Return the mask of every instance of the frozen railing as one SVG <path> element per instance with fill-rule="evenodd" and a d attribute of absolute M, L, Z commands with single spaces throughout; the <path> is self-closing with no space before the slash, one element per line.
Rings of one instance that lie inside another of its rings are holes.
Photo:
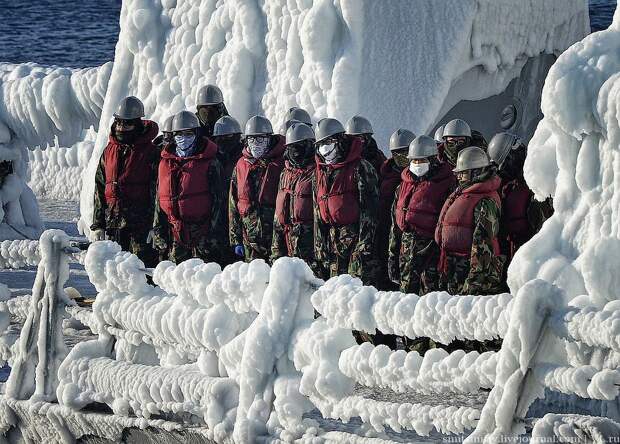
<path fill-rule="evenodd" d="M 528 408 L 545 387 L 594 399 L 614 400 L 620 380 L 611 355 L 618 350 L 617 311 L 566 307 L 563 292 L 543 281 L 531 281 L 517 295 L 453 296 L 439 292 L 421 296 L 379 291 L 350 276 L 338 276 L 325 283 L 315 278 L 303 260 L 283 257 L 270 267 L 262 261 L 234 264 L 224 268 L 195 259 L 177 265 L 165 261 L 152 270 L 111 241 L 91 244 L 85 260 L 85 268 L 98 293 L 92 312 L 70 305 L 62 289 L 74 250 L 64 232 L 50 231 L 40 238 L 41 260 L 26 323 L 10 359 L 13 370 L 7 388 L 7 396 L 53 401 L 76 410 L 92 403 L 106 403 L 117 415 L 164 416 L 184 423 L 206 425 L 216 441 L 233 438 L 236 443 L 254 442 L 262 434 L 295 440 L 311 430 L 320 433 L 319 424 L 306 414 L 316 408 L 325 417 L 347 421 L 355 416 L 379 432 L 388 427 L 396 431 L 412 430 L 424 436 L 434 429 L 447 435 L 474 430 L 471 439 L 523 433 Z M 485 353 L 431 349 L 425 355 L 354 342 L 352 329 L 374 334 L 375 330 L 414 338 L 425 335 L 445 344 L 455 339 L 484 340 L 503 337 L 502 351 Z M 359 396 L 358 385 L 391 390 L 397 393 L 416 392 L 424 394 L 475 393 L 481 389 L 493 389 L 482 411 L 473 407 L 380 401 Z M 79 343 L 66 355 L 60 325 L 65 309 L 99 335 L 97 340 Z M 587 364 L 562 344 L 567 339 L 591 350 L 609 350 L 610 358 Z M 542 437 L 555 426 L 538 426 Z M 575 428 L 586 426 L 574 419 Z M 322 315 L 314 320 L 314 310 Z"/>

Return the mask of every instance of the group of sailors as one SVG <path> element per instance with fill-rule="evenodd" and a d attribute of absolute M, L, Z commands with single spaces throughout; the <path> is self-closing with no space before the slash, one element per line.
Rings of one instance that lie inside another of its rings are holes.
<path fill-rule="evenodd" d="M 456 119 L 439 128 L 433 137 L 417 135 L 406 129 L 396 129 L 389 141 L 389 158 L 378 148 L 370 121 L 361 116 L 354 116 L 344 125 L 334 118 L 324 118 L 314 126 L 306 110 L 291 107 L 285 118 L 286 135 L 275 134 L 271 122 L 261 115 L 249 118 L 243 132 L 237 120 L 229 116 L 220 89 L 212 84 L 199 89 L 196 111 L 182 111 L 164 121 L 160 136 L 157 123 L 144 119 L 144 105 L 135 97 L 126 97 L 119 106 L 96 175 L 94 218 L 91 228 L 96 239 L 110 238 L 139 256 L 148 266 L 166 258 L 178 263 L 193 257 L 226 265 L 239 260 L 263 259 L 270 263 L 283 256 L 301 257 L 321 279 L 348 273 L 377 288 L 420 294 L 442 289 L 452 294 L 494 294 L 506 290 L 506 270 L 517 249 L 533 236 L 553 211 L 550 200 L 537 202 L 522 176 L 527 147 L 518 136 L 507 133 L 496 134 L 489 143 L 463 120 Z"/>

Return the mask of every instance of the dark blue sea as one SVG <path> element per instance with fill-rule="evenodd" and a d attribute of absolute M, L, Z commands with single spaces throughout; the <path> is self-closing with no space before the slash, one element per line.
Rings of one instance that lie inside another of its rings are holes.
<path fill-rule="evenodd" d="M 84 67 L 97 66 L 113 59 L 115 45 L 118 37 L 121 0 L 0 0 L 0 62 L 24 63 L 30 61 L 45 65 L 54 65 L 70 67 Z M 596 31 L 607 28 L 612 20 L 617 0 L 590 0 L 591 30 Z"/>

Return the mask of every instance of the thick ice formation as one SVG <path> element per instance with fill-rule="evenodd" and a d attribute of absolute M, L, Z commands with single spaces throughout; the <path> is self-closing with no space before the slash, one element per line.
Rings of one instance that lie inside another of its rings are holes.
<path fill-rule="evenodd" d="M 412 338 L 427 336 L 446 344 L 456 339 L 470 338 L 482 341 L 504 336 L 508 324 L 512 299 L 510 293 L 491 296 L 452 296 L 445 292 L 433 292 L 421 297 L 411 294 L 377 291 L 373 286 L 363 286 L 361 281 L 346 274 L 329 279 L 312 297 L 312 301 L 317 310 L 327 318 L 329 323 L 337 326 L 374 333 L 375 329 Z"/>
<path fill-rule="evenodd" d="M 0 206 L 6 211 L 0 210 L 0 240 L 28 238 L 35 239 L 40 235 L 42 226 L 35 197 L 26 182 L 28 175 L 28 156 L 26 148 L 44 148 L 50 145 L 70 146 L 84 139 L 89 128 L 97 128 L 112 66 L 110 62 L 98 68 L 78 70 L 39 66 L 32 63 L 17 65 L 0 63 L 0 161 L 12 160 L 14 172 L 0 188 Z M 36 191 L 42 195 L 51 195 L 57 198 L 76 198 L 81 188 L 78 180 L 82 168 L 75 169 L 81 159 L 82 163 L 91 156 L 92 144 L 79 144 L 71 150 L 59 149 L 45 156 L 34 156 L 33 178 Z"/>
<path fill-rule="evenodd" d="M 220 2 L 215 0 L 197 2 L 164 0 L 150 3 L 142 2 L 124 3 L 121 13 L 121 30 L 100 123 L 101 128 L 85 178 L 81 202 L 82 228 L 86 230 L 91 220 L 94 169 L 105 144 L 112 114 L 123 96 L 132 94 L 144 100 L 148 117 L 160 120 L 184 108 L 194 108 L 196 91 L 207 82 L 216 83 L 222 88 L 229 111 L 243 123 L 252 113 L 266 114 L 279 130 L 287 108 L 297 105 L 306 108 L 315 119 L 328 116 L 346 119 L 358 112 L 371 118 L 382 146 L 396 126 L 409 127 L 417 133 L 428 131 L 439 117 L 462 99 L 476 100 L 499 93 L 518 75 L 528 59 L 542 53 L 557 54 L 588 33 L 587 9 L 583 0 L 520 1 L 517 6 L 512 0 L 449 0 L 440 4 L 431 0 L 394 0 L 386 7 L 383 3 L 370 0 L 340 0 Z"/>
<path fill-rule="evenodd" d="M 393 351 L 383 345 L 373 347 L 369 342 L 343 350 L 339 360 L 339 367 L 344 374 L 365 386 L 388 388 L 398 393 L 413 391 L 428 393 L 452 392 L 475 393 L 481 388 L 492 388 L 494 383 L 498 354 L 491 352 L 479 353 L 475 351 L 469 352 L 458 350 L 448 354 L 444 349 L 431 349 L 422 357 L 417 352 Z"/>
<path fill-rule="evenodd" d="M 620 155 L 620 118 L 618 114 L 620 88 L 620 11 L 616 11 L 613 24 L 609 29 L 591 35 L 567 50 L 550 70 L 543 93 L 542 109 L 545 116 L 531 141 L 525 168 L 526 179 L 539 198 L 554 196 L 555 214 L 532 241 L 519 250 L 509 269 L 509 284 L 513 293 L 531 279 L 539 277 L 554 283 L 565 290 L 569 299 L 585 294 L 589 296 L 579 304 L 586 305 L 591 304 L 601 308 L 607 303 L 618 299 L 620 284 L 620 214 L 619 210 L 620 192 L 618 183 Z"/>

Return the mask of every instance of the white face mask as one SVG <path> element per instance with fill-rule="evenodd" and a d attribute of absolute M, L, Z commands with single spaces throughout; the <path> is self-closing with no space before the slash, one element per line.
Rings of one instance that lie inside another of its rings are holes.
<path fill-rule="evenodd" d="M 248 149 L 251 154 L 255 159 L 259 159 L 263 157 L 268 150 L 270 141 L 270 137 L 264 137 L 262 138 L 257 138 L 248 140 Z"/>
<path fill-rule="evenodd" d="M 426 163 L 421 163 L 417 164 L 411 163 L 409 167 L 409 169 L 412 173 L 418 177 L 421 177 L 425 175 L 429 171 L 430 165 L 427 161 Z"/>
<path fill-rule="evenodd" d="M 317 150 L 324 159 L 327 164 L 331 164 L 335 162 L 338 157 L 338 151 L 335 144 L 331 143 L 333 144 L 321 145 Z"/>

